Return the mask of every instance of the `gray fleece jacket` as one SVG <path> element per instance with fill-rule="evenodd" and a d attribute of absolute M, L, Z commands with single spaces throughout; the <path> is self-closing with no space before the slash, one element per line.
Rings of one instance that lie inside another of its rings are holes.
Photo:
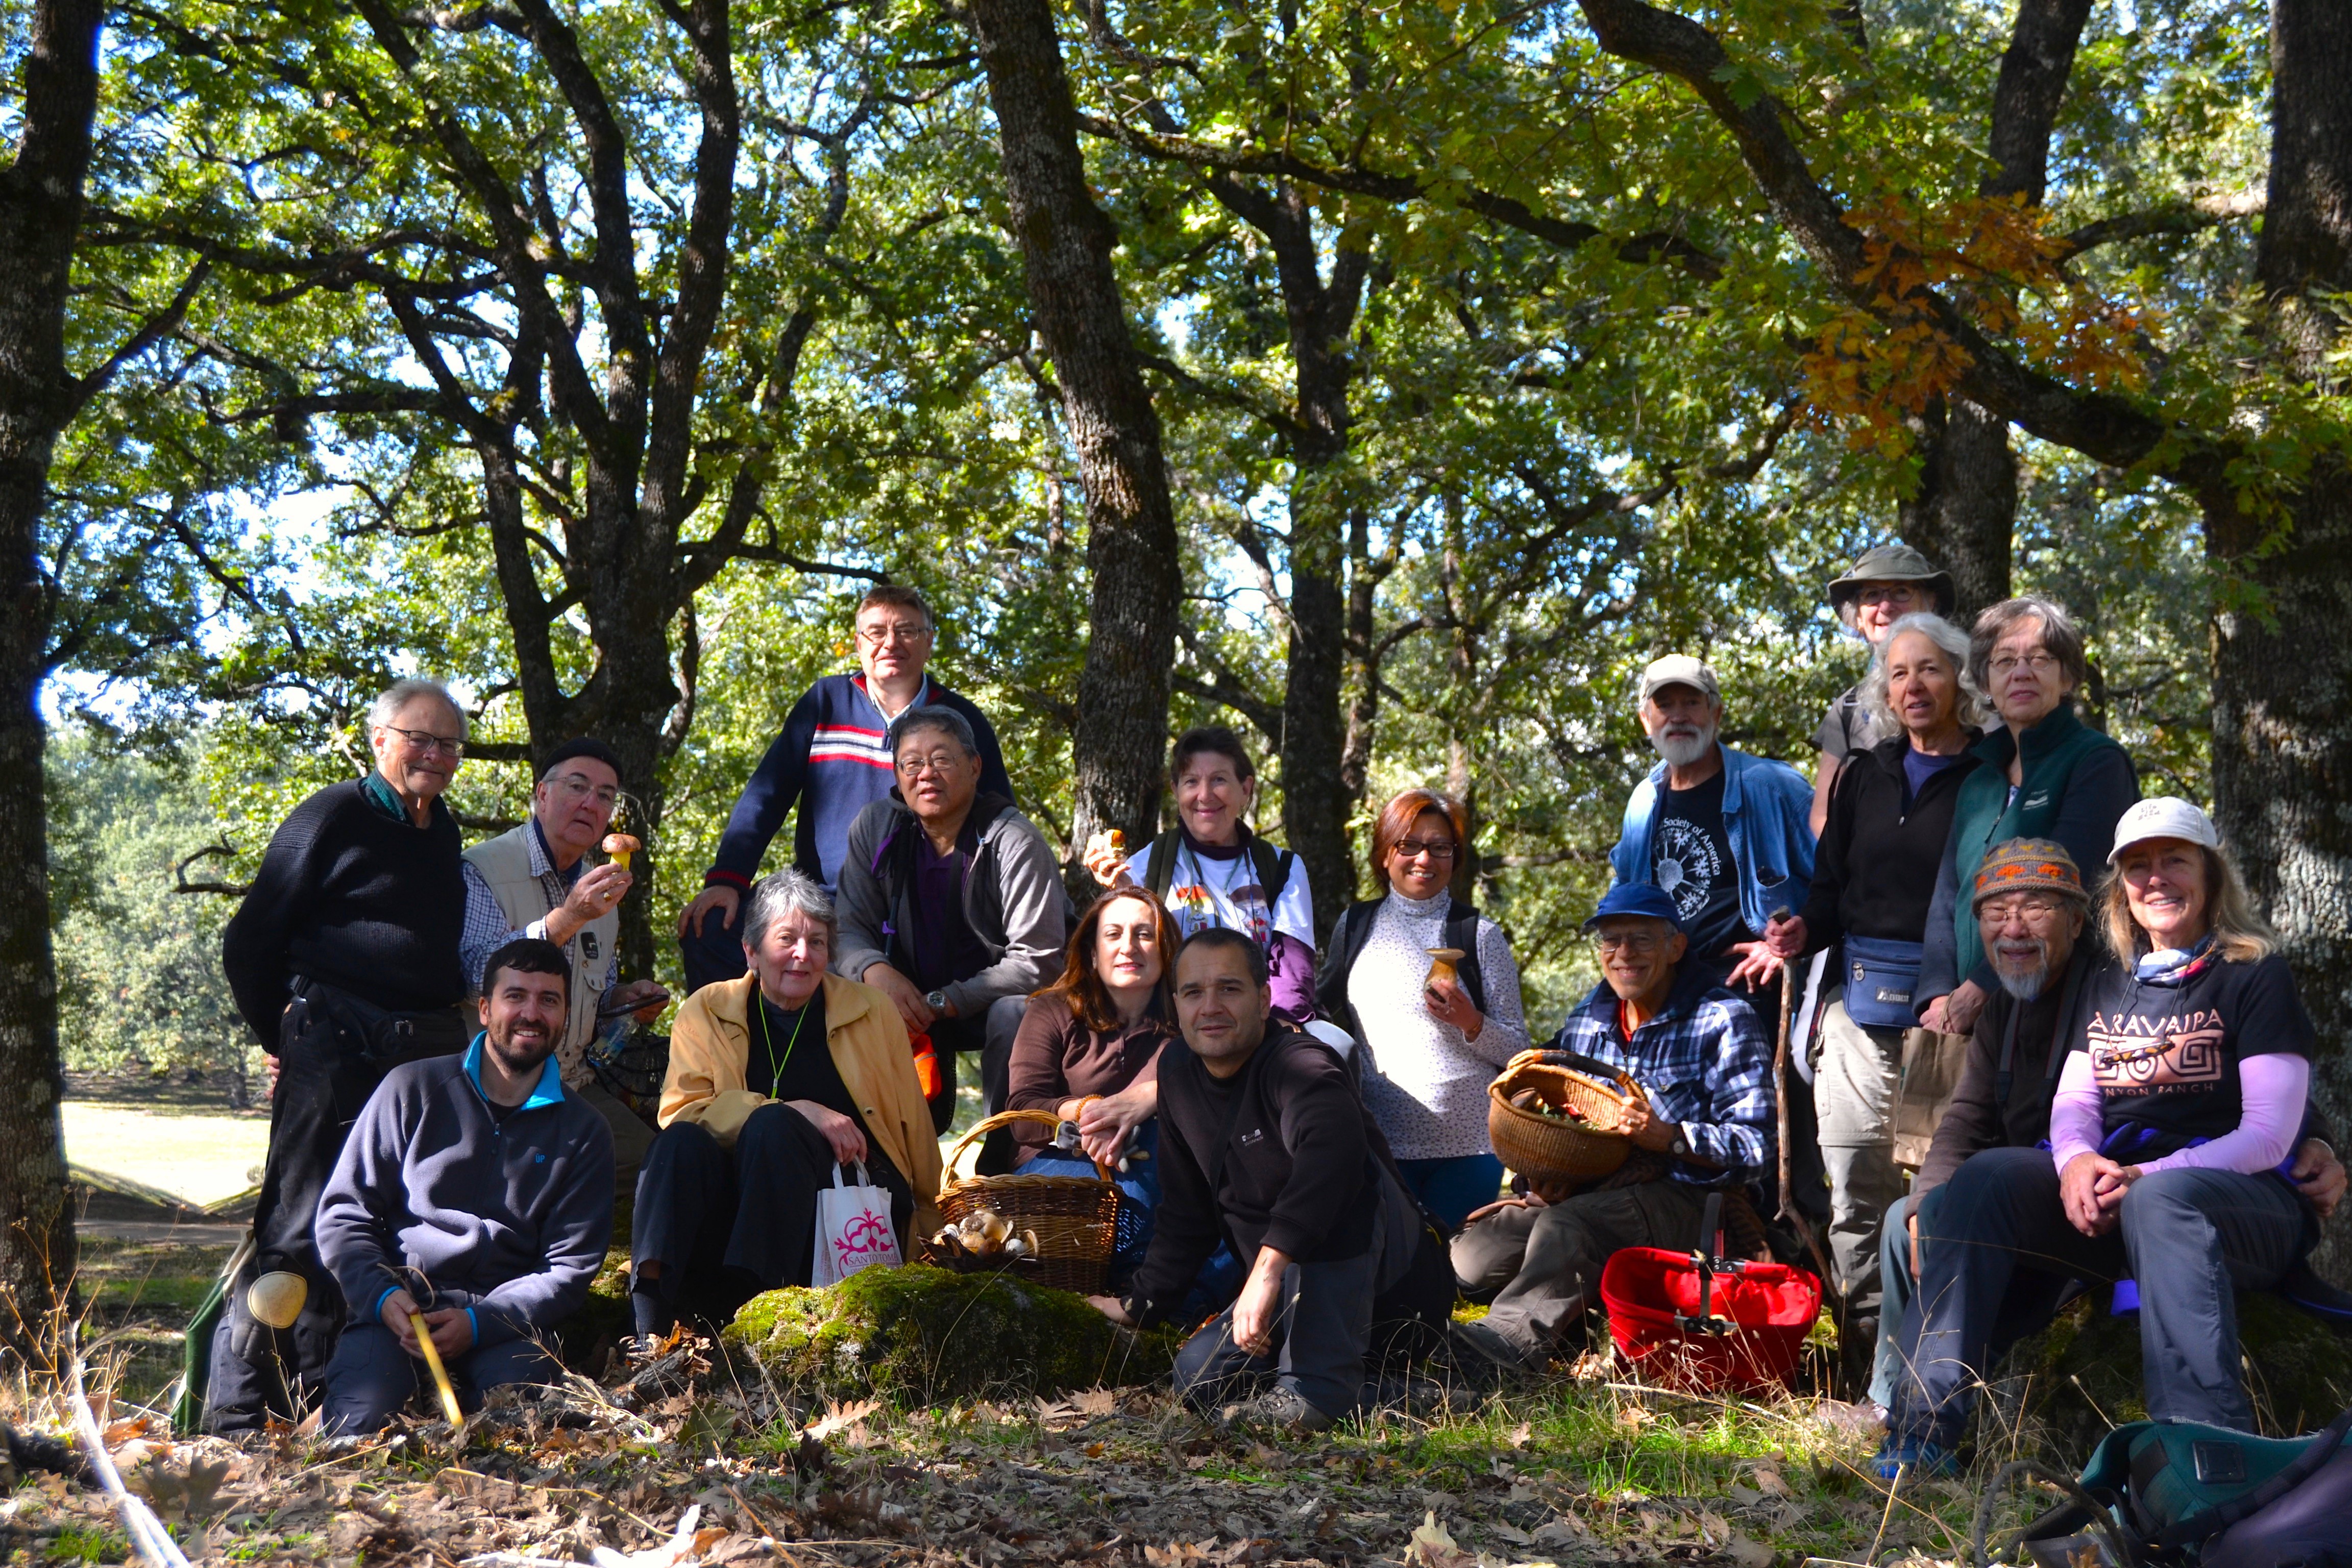
<path fill-rule="evenodd" d="M 614 1159 L 611 1131 L 599 1113 L 564 1089 L 551 1057 L 533 1094 L 499 1121 L 479 1088 L 480 1036 L 468 1051 L 394 1068 L 362 1109 L 320 1199 L 315 1232 L 321 1258 L 342 1289 L 354 1322 L 373 1320 L 389 1290 L 405 1286 L 422 1305 L 468 1308 L 478 1345 L 494 1344 L 547 1331 L 579 1308 L 606 1255 L 613 1227 Z"/>
<path fill-rule="evenodd" d="M 942 987 L 959 1016 L 976 1016 L 999 997 L 1027 994 L 1059 976 L 1067 929 L 1067 899 L 1053 852 L 1036 827 L 1003 796 L 984 792 L 975 799 L 966 827 L 978 837 L 963 889 L 964 915 L 991 959 L 988 968 Z M 918 917 L 913 896 L 915 842 L 923 831 L 895 787 L 889 796 L 864 807 L 850 827 L 835 900 L 841 936 L 834 971 L 856 980 L 873 964 L 886 963 L 909 976 L 915 972 L 907 933 Z"/>

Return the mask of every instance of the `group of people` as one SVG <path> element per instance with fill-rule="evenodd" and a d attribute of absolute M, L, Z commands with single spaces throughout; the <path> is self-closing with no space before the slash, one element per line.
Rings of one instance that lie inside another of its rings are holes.
<path fill-rule="evenodd" d="M 1822 722 L 1815 779 L 1722 743 L 1723 688 L 1701 660 L 1672 655 L 1643 671 L 1635 705 L 1659 762 L 1627 802 L 1608 891 L 1587 921 L 1601 980 L 1541 1047 L 1547 1059 L 1632 1082 L 1626 1164 L 1597 1184 L 1506 1170 L 1488 1142 L 1488 1085 L 1533 1046 L 1509 937 L 1469 902 L 1470 826 L 1458 801 L 1410 788 L 1381 808 L 1366 866 L 1375 892 L 1318 937 L 1306 865 L 1249 826 L 1258 782 L 1246 745 L 1226 728 L 1189 730 L 1170 754 L 1174 826 L 1133 852 L 1101 835 L 1081 856 L 1099 890 L 1079 910 L 1051 845 L 1017 805 L 986 716 L 927 675 L 937 624 L 912 589 L 877 586 L 855 613 L 857 673 L 825 677 L 801 698 L 734 809 L 704 886 L 677 923 L 687 979 L 655 1123 L 597 1081 L 598 1032 L 668 1002 L 650 981 L 620 983 L 614 952 L 627 857 L 596 858 L 619 798 L 620 760 L 593 738 L 561 746 L 541 769 L 528 821 L 464 852 L 442 795 L 464 752 L 465 718 L 442 688 L 401 681 L 370 712 L 374 772 L 304 801 L 278 831 L 224 946 L 239 1007 L 279 1068 L 261 1205 L 211 1363 L 210 1418 L 226 1431 L 320 1401 L 339 1431 L 380 1425 L 415 1388 L 420 1333 L 472 1390 L 543 1373 L 547 1332 L 581 1303 L 610 1239 L 616 1193 L 633 1193 L 629 1288 L 638 1335 L 723 1321 L 753 1293 L 811 1279 L 818 1194 L 850 1166 L 887 1194 L 899 1237 L 931 1233 L 961 1054 L 976 1055 L 985 1106 L 1050 1112 L 990 1140 L 982 1173 L 1113 1173 L 1129 1214 L 1099 1309 L 1123 1324 L 1202 1320 L 1175 1369 L 1187 1397 L 1255 1423 L 1315 1429 L 1383 1396 L 1382 1347 L 1438 1343 L 1497 1373 L 1536 1370 L 1583 1335 L 1607 1258 L 1623 1247 L 1693 1247 L 1711 1193 L 1765 1246 L 1764 1218 L 1825 1188 L 1829 1270 L 1887 1423 L 1885 1469 L 1945 1466 L 1992 1359 L 2086 1285 L 2136 1281 L 2153 1414 L 2252 1426 L 2235 1356 L 2234 1291 L 2275 1287 L 2299 1268 L 2346 1182 L 2308 1105 L 2312 1024 L 2208 816 L 2185 800 L 2140 800 L 2130 757 L 2074 712 L 2086 670 L 2081 637 L 2059 605 L 2017 598 L 1954 625 L 1950 580 L 1913 550 L 1871 550 L 1827 590 L 1873 662 Z M 787 815 L 797 820 L 792 867 L 757 875 Z M 1795 1074 L 1775 1073 L 1776 1032 L 1796 1016 Z M 1458 1294 L 1488 1304 L 1475 1323 L 1449 1322 Z"/>

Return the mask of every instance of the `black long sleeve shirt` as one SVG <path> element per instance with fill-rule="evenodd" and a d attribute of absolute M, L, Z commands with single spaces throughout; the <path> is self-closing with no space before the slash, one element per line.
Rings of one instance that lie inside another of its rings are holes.
<path fill-rule="evenodd" d="M 425 827 L 371 797 L 364 779 L 320 789 L 294 808 L 273 837 L 250 889 L 223 934 L 223 966 L 243 1018 L 266 1047 L 275 1048 L 290 979 L 299 974 L 326 982 L 380 1007 L 406 1012 L 456 1005 L 467 991 L 459 957 L 466 900 L 458 828 L 446 805 L 436 798 Z"/>
<path fill-rule="evenodd" d="M 1221 1237 L 1229 1238 L 1245 1268 L 1265 1246 L 1303 1262 L 1355 1258 L 1372 1244 L 1380 1151 L 1356 1091 L 1338 1055 L 1303 1033 L 1270 1033 L 1238 1076 L 1214 1079 L 1192 1052 L 1173 1041 L 1160 1058 L 1160 1199 L 1150 1249 L 1129 1294 L 1146 1321 L 1161 1320 L 1174 1310 Z M 1212 1191 L 1210 1173 L 1221 1143 L 1225 1152 Z"/>

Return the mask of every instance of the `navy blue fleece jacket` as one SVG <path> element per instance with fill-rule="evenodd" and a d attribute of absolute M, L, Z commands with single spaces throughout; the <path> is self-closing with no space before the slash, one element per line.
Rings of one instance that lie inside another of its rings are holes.
<path fill-rule="evenodd" d="M 479 1087 L 480 1036 L 467 1053 L 406 1064 L 390 1072 L 362 1110 L 321 1198 L 315 1228 L 320 1256 L 346 1296 L 354 1321 L 373 1320 L 389 1290 L 405 1286 L 423 1306 L 462 1306 L 471 1310 L 477 1344 L 494 1344 L 545 1331 L 579 1308 L 605 1257 L 613 1228 L 614 1160 L 611 1131 L 600 1114 L 564 1089 L 551 1057 L 530 1097 L 499 1121 Z"/>
<path fill-rule="evenodd" d="M 861 673 L 824 676 L 800 698 L 731 811 L 706 884 L 748 889 L 785 816 L 799 805 L 793 864 L 829 889 L 836 889 L 850 826 L 863 808 L 888 795 L 896 781 L 886 741 L 887 722 L 867 691 Z M 1013 791 L 996 738 L 986 718 L 971 701 L 928 679 L 914 705 L 951 707 L 971 724 L 982 764 L 980 790 L 1011 797 Z"/>

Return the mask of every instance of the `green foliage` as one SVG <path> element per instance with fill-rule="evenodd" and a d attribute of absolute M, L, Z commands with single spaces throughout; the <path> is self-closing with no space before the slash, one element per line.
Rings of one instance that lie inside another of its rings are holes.
<path fill-rule="evenodd" d="M 79 728 L 53 737 L 48 752 L 54 921 L 62 1049 L 69 1068 L 113 1069 L 137 1060 L 153 1070 L 179 1069 L 225 1075 L 236 1095 L 259 1062 L 219 967 L 220 936 L 235 901 L 223 897 L 177 890 L 183 883 L 219 882 L 224 858 L 203 853 L 216 841 L 217 823 L 184 767 L 149 760 L 123 750 L 102 731 Z"/>
<path fill-rule="evenodd" d="M 956 1274 L 922 1264 L 866 1270 L 828 1289 L 786 1289 L 754 1297 L 720 1335 L 724 1348 L 751 1357 L 778 1384 L 831 1397 L 877 1394 L 919 1405 L 961 1397 L 1021 1397 L 1153 1381 L 1167 1374 L 1180 1334 L 1169 1328 L 1135 1334 L 1115 1327 L 1080 1296 L 1018 1280 L 1006 1273 Z"/>

